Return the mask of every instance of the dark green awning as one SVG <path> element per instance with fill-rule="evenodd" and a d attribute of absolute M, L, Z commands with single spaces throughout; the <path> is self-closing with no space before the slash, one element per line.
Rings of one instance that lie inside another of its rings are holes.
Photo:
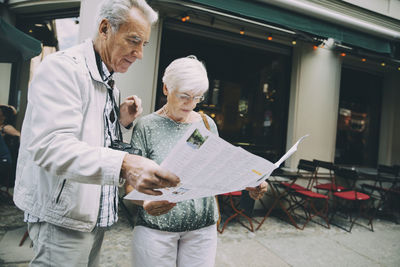
<path fill-rule="evenodd" d="M 391 46 L 389 41 L 370 35 L 317 19 L 287 10 L 270 5 L 240 0 L 190 0 L 190 1 L 217 9 L 218 10 L 227 12 L 260 21 L 268 22 L 286 27 L 293 30 L 296 30 L 315 35 L 326 38 L 332 38 L 345 44 L 358 47 L 380 53 L 391 54 Z"/>
<path fill-rule="evenodd" d="M 41 42 L 19 30 L 6 22 L 0 17 L 0 47 L 1 45 L 0 54 L 0 62 L 7 63 L 15 62 L 21 60 L 27 60 L 36 56 L 40 54 L 42 49 Z"/>

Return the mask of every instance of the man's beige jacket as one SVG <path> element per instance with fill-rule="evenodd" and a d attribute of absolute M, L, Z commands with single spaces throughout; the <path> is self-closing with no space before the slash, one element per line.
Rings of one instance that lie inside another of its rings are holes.
<path fill-rule="evenodd" d="M 120 170 L 125 153 L 104 147 L 104 126 L 103 115 L 106 99 L 107 89 L 100 76 L 96 63 L 92 40 L 88 40 L 78 46 L 47 56 L 40 65 L 29 88 L 28 95 L 28 105 L 23 123 L 14 194 L 14 202 L 21 209 L 47 222 L 64 227 L 81 231 L 90 231 L 95 227 L 99 210 L 101 184 L 119 185 Z"/>

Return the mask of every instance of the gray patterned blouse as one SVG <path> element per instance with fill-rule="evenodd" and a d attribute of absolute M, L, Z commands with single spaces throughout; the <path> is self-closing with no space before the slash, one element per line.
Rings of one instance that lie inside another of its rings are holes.
<path fill-rule="evenodd" d="M 180 202 L 166 214 L 158 216 L 149 215 L 142 207 L 139 207 L 138 218 L 136 225 L 144 226 L 162 231 L 179 232 L 196 230 L 216 223 L 218 218 L 218 212 L 214 196 L 205 198 L 195 199 Z M 133 130 L 131 142 L 133 146 L 142 150 L 143 156 L 153 160 L 157 163 L 160 164 L 181 137 L 192 124 L 188 123 L 179 123 L 155 113 L 153 113 L 139 119 Z M 218 134 L 217 128 L 213 120 L 207 116 L 211 132 Z M 202 120 L 193 124 L 203 124 Z"/>

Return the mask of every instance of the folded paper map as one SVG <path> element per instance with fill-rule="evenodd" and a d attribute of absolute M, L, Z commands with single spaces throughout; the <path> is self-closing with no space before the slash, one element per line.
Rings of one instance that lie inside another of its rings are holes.
<path fill-rule="evenodd" d="M 307 135 L 300 138 L 282 158 L 274 164 L 239 147 L 234 146 L 209 131 L 204 127 L 192 126 L 178 142 L 161 164 L 161 166 L 179 177 L 181 182 L 177 187 L 160 189 L 163 194 L 158 196 L 147 195 L 134 190 L 127 195 L 124 199 L 137 200 L 167 200 L 171 202 L 177 202 L 221 194 L 241 190 L 247 187 L 255 187 L 267 179 L 276 168 L 296 151 L 299 144 Z"/>

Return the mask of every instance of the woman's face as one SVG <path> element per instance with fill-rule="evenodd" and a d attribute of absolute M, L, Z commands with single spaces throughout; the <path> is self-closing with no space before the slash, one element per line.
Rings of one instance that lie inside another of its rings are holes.
<path fill-rule="evenodd" d="M 180 122 L 185 122 L 189 115 L 200 101 L 201 101 L 204 95 L 195 95 L 190 92 L 180 92 L 179 89 L 172 92 L 168 90 L 165 84 L 163 88 L 164 93 L 167 97 L 168 114 L 173 120 Z"/>

